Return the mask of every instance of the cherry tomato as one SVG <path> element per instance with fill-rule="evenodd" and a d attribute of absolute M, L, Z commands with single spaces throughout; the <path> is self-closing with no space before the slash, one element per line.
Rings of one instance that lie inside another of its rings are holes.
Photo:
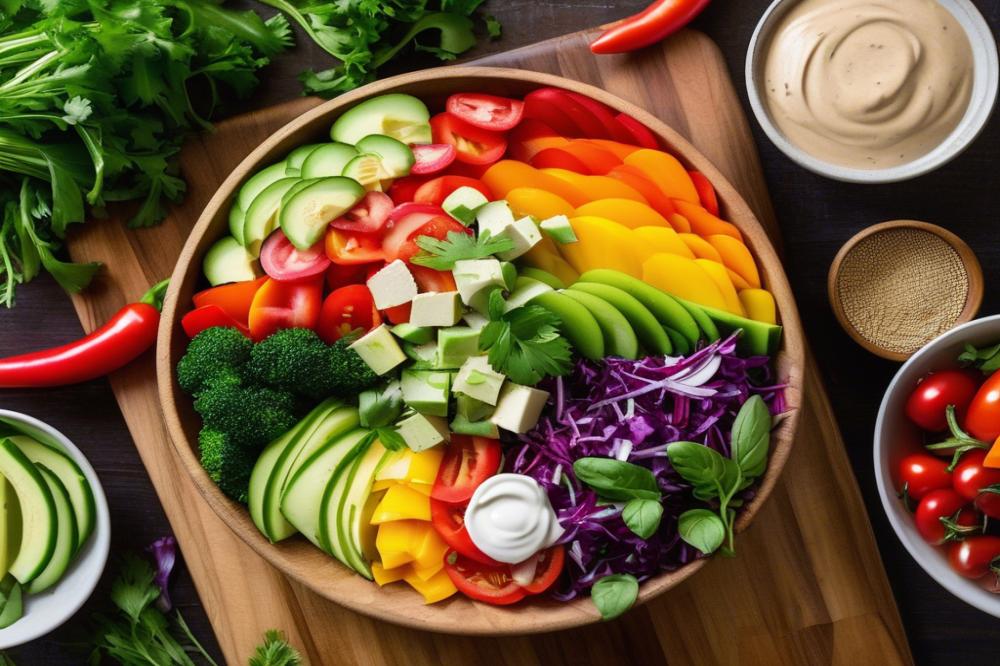
<path fill-rule="evenodd" d="M 293 281 L 311 277 L 324 272 L 331 263 L 329 259 L 324 252 L 323 241 L 319 242 L 307 250 L 299 250 L 290 242 L 281 230 L 277 229 L 265 240 L 261 248 L 260 257 L 261 265 L 267 275 L 276 280 L 287 281 Z"/>
<path fill-rule="evenodd" d="M 422 144 L 410 146 L 415 162 L 410 171 L 414 175 L 424 175 L 440 172 L 454 162 L 457 154 L 455 147 L 449 144 Z"/>
<path fill-rule="evenodd" d="M 413 202 L 439 206 L 443 203 L 444 199 L 454 191 L 464 186 L 472 187 L 480 192 L 489 200 L 493 201 L 493 195 L 483 182 L 477 179 L 464 176 L 453 176 L 449 175 L 439 177 L 426 182 L 419 188 L 414 196 Z"/>
<path fill-rule="evenodd" d="M 309 279 L 293 282 L 286 282 L 268 279 L 255 295 L 249 314 L 249 328 L 252 339 L 259 341 L 283 328 L 314 328 L 318 320 L 324 279 L 322 275 Z"/>
<path fill-rule="evenodd" d="M 233 319 L 244 326 L 247 324 L 250 307 L 254 296 L 259 288 L 267 281 L 268 277 L 262 277 L 255 280 L 245 281 L 226 284 L 210 288 L 197 293 L 192 298 L 195 306 L 200 308 L 209 305 L 215 305 L 219 307 Z"/>
<path fill-rule="evenodd" d="M 411 314 L 412 304 L 410 301 L 401 305 L 388 308 L 382 311 L 382 313 L 387 320 L 393 324 L 400 324 L 409 322 Z"/>
<path fill-rule="evenodd" d="M 900 482 L 903 483 L 909 496 L 915 500 L 920 500 L 932 490 L 952 487 L 952 476 L 947 469 L 947 463 L 940 459 L 930 455 L 920 453 L 910 455 L 903 458 L 900 463 Z"/>
<path fill-rule="evenodd" d="M 504 566 L 486 555 L 472 542 L 464 523 L 465 506 L 460 504 L 451 504 L 430 498 L 432 523 L 435 530 L 442 538 L 448 546 L 462 556 L 481 564 L 497 567 Z"/>
<path fill-rule="evenodd" d="M 1000 470 L 983 466 L 987 451 L 981 450 L 973 450 L 964 454 L 955 468 L 953 475 L 953 484 L 956 491 L 967 500 L 974 501 L 978 509 L 991 518 L 1000 518 Z"/>
<path fill-rule="evenodd" d="M 441 271 L 418 265 L 410 265 L 409 268 L 418 286 L 420 292 L 424 293 L 429 292 L 438 293 L 456 291 L 457 286 L 451 271 Z"/>
<path fill-rule="evenodd" d="M 482 564 L 464 557 L 452 549 L 445 556 L 444 570 L 458 590 L 472 599 L 496 605 L 509 605 L 522 600 L 526 595 L 525 590 L 513 580 L 510 567 L 506 565 L 494 567 Z"/>
<path fill-rule="evenodd" d="M 447 113 L 442 113 L 431 118 L 430 123 L 435 143 L 448 144 L 454 146 L 457 152 L 456 157 L 457 161 L 473 164 L 491 164 L 499 160 L 507 149 L 507 140 L 503 134 L 474 126 L 457 117 Z"/>
<path fill-rule="evenodd" d="M 319 337 L 329 344 L 334 342 L 352 331 L 360 329 L 364 333 L 381 324 L 381 319 L 375 306 L 371 293 L 366 285 L 356 284 L 339 288 L 329 294 L 323 303 L 316 329 Z"/>
<path fill-rule="evenodd" d="M 970 372 L 961 370 L 943 370 L 928 374 L 917 386 L 908 398 L 905 409 L 910 420 L 925 430 L 933 432 L 941 431 L 947 429 L 946 408 L 950 405 L 954 405 L 958 416 L 961 422 L 978 388 L 977 383 Z"/>
<path fill-rule="evenodd" d="M 379 261 L 368 264 L 361 264 L 341 265 L 331 263 L 326 272 L 326 282 L 328 289 L 334 290 L 347 285 L 365 283 L 369 277 L 384 266 L 384 262 Z"/>
<path fill-rule="evenodd" d="M 991 571 L 995 573 L 1000 572 L 1000 537 L 992 536 L 976 536 L 953 544 L 949 550 L 949 561 L 954 571 L 965 577 L 972 579 L 981 578 Z"/>
<path fill-rule="evenodd" d="M 502 97 L 476 93 L 459 93 L 451 95 L 447 100 L 446 105 L 447 112 L 473 126 L 487 130 L 500 131 L 506 131 L 511 129 L 519 123 L 523 115 L 524 105 L 523 101 Z"/>
<path fill-rule="evenodd" d="M 930 492 L 921 499 L 915 511 L 915 523 L 918 531 L 929 544 L 937 545 L 944 542 L 946 531 L 940 519 L 955 516 L 969 501 L 950 488 L 942 488 Z M 976 516 L 972 511 L 974 521 Z"/>
<path fill-rule="evenodd" d="M 201 306 L 187 313 L 181 320 L 181 325 L 188 337 L 192 338 L 206 329 L 219 326 L 235 328 L 246 336 L 250 337 L 249 330 L 245 324 L 237 321 L 218 305 L 210 304 Z"/>
<path fill-rule="evenodd" d="M 386 193 L 373 191 L 367 193 L 353 208 L 342 216 L 334 220 L 329 224 L 334 228 L 353 232 L 372 233 L 380 231 L 389 220 L 389 216 L 394 206 L 393 200 Z"/>
<path fill-rule="evenodd" d="M 501 448 L 498 440 L 479 437 L 471 437 L 457 434 L 452 436 L 431 491 L 432 498 L 451 503 L 463 503 L 469 500 L 477 487 L 488 478 L 496 473 L 501 461 Z"/>
<path fill-rule="evenodd" d="M 639 121 L 626 113 L 622 112 L 615 117 L 631 134 L 633 138 L 633 142 L 637 145 L 655 150 L 659 149 L 659 142 L 651 130 Z"/>
<path fill-rule="evenodd" d="M 437 239 L 446 239 L 448 233 L 453 232 L 471 234 L 472 230 L 449 216 L 445 215 L 436 215 L 428 220 L 418 228 L 410 232 L 405 241 L 394 252 L 396 258 L 409 262 L 414 256 L 422 251 L 417 244 L 417 239 L 423 236 L 427 236 Z M 387 256 L 393 251 L 387 248 L 385 252 Z"/>
<path fill-rule="evenodd" d="M 975 395 L 969 407 L 964 424 L 971 435 L 983 441 L 991 442 L 1000 437 L 1000 370 L 988 378 Z"/>
<path fill-rule="evenodd" d="M 385 259 L 382 247 L 382 238 L 380 233 L 364 233 L 343 231 L 331 228 L 326 232 L 325 243 L 325 252 L 331 262 L 342 265 L 367 264 Z"/>
<path fill-rule="evenodd" d="M 521 586 L 527 594 L 539 594 L 550 588 L 558 578 L 564 566 L 565 558 L 565 551 L 563 545 L 556 545 L 542 552 L 537 563 L 534 577 L 531 583 Z"/>
<path fill-rule="evenodd" d="M 704 208 L 713 215 L 718 216 L 720 212 L 717 196 L 714 188 L 711 182 L 705 175 L 698 171 L 690 171 L 689 175 L 697 191 L 701 205 Z"/>

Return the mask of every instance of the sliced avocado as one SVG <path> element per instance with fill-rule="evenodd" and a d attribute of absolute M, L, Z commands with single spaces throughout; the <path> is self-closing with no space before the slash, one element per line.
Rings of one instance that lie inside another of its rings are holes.
<path fill-rule="evenodd" d="M 781 342 L 782 326 L 748 319 L 722 310 L 685 301 L 680 301 L 686 306 L 700 309 L 718 328 L 720 332 L 727 335 L 737 330 L 743 330 L 737 346 L 739 350 L 749 355 L 775 355 Z"/>
<path fill-rule="evenodd" d="M 228 219 L 231 235 L 243 245 L 243 231 L 245 224 L 245 218 L 246 212 L 234 201 L 231 206 Z"/>
<path fill-rule="evenodd" d="M 368 191 L 381 191 L 383 180 L 390 178 L 383 164 L 380 156 L 374 153 L 362 153 L 353 158 L 344 168 L 342 175 L 358 182 Z"/>
<path fill-rule="evenodd" d="M 22 530 L 19 550 L 8 572 L 22 584 L 28 583 L 40 574 L 48 564 L 55 549 L 58 525 L 55 503 L 47 483 L 38 468 L 7 438 L 0 441 L 0 472 L 12 485 L 19 499 L 22 517 Z"/>
<path fill-rule="evenodd" d="M 484 437 L 494 439 L 499 439 L 499 431 L 497 425 L 488 420 L 476 421 L 470 421 L 460 414 L 456 414 L 450 424 L 450 428 L 453 433 L 472 436 Z"/>
<path fill-rule="evenodd" d="M 236 203 L 242 210 L 248 211 L 251 204 L 256 197 L 268 186 L 272 183 L 280 179 L 285 177 L 286 162 L 282 161 L 271 165 L 257 172 L 246 181 L 237 194 Z"/>
<path fill-rule="evenodd" d="M 563 290 L 562 294 L 575 300 L 589 310 L 596 320 L 602 332 L 605 342 L 605 347 L 609 355 L 630 359 L 638 359 L 638 340 L 635 332 L 624 315 L 606 301 L 600 298 L 584 292 L 568 290 Z"/>
<path fill-rule="evenodd" d="M 56 512 L 57 526 L 56 541 L 52 556 L 45 568 L 25 586 L 25 591 L 31 594 L 40 593 L 56 584 L 62 577 L 72 562 L 78 541 L 78 529 L 71 504 L 71 499 L 67 490 L 57 475 L 42 464 L 36 464 L 45 480 L 53 497 Z"/>
<path fill-rule="evenodd" d="M 316 149 L 325 144 L 317 143 L 300 146 L 291 151 L 285 159 L 286 169 L 286 176 L 300 176 L 303 164 L 307 157 Z"/>
<path fill-rule="evenodd" d="M 0 629 L 5 628 L 17 621 L 23 616 L 23 597 L 22 588 L 19 582 L 11 575 L 6 575 L 0 583 L 0 605 L 2 605 L 2 609 L 0 609 Z"/>
<path fill-rule="evenodd" d="M 655 355 L 668 355 L 674 353 L 673 345 L 663 326 L 650 311 L 639 300 L 622 290 L 608 285 L 596 283 L 579 282 L 570 287 L 570 291 L 581 291 L 603 299 L 621 312 L 629 322 L 645 349 Z"/>
<path fill-rule="evenodd" d="M 358 142 L 355 147 L 359 153 L 374 153 L 380 157 L 384 172 L 388 174 L 386 178 L 398 178 L 408 175 L 414 164 L 415 160 L 412 150 L 405 144 L 391 137 L 379 134 L 374 134 L 365 137 Z"/>
<path fill-rule="evenodd" d="M 675 355 L 686 355 L 694 351 L 689 342 L 683 335 L 671 328 L 664 328 L 665 331 L 670 339 L 673 346 Z"/>
<path fill-rule="evenodd" d="M 540 281 L 525 277 L 518 277 L 515 282 L 514 287 L 510 295 L 506 301 L 505 312 L 509 311 L 527 304 L 540 294 L 553 291 L 552 287 Z"/>
<path fill-rule="evenodd" d="M 701 335 L 701 330 L 691 314 L 672 296 L 636 278 L 611 269 L 596 269 L 587 272 L 580 276 L 580 282 L 596 282 L 616 287 L 630 294 L 647 307 L 664 326 L 672 328 L 682 334 L 694 349 Z"/>
<path fill-rule="evenodd" d="M 358 151 L 352 146 L 342 143 L 330 143 L 319 145 L 305 157 L 300 170 L 300 178 L 321 178 L 341 175 L 345 167 L 352 159 L 358 155 Z"/>
<path fill-rule="evenodd" d="M 346 555 L 355 571 L 371 580 L 370 562 L 376 556 L 374 544 L 378 526 L 371 525 L 371 518 L 377 502 L 373 501 L 372 488 L 375 474 L 380 466 L 391 454 L 377 439 L 363 455 L 359 456 L 352 471 L 347 490 L 338 508 L 338 535 L 342 544 L 346 545 Z"/>
<path fill-rule="evenodd" d="M 551 311 L 561 319 L 560 331 L 569 341 L 574 348 L 584 357 L 593 360 L 598 360 L 605 357 L 605 346 L 603 334 L 595 318 L 588 309 L 576 301 L 560 292 L 550 291 L 536 296 L 531 302 Z"/>
<path fill-rule="evenodd" d="M 329 222 L 351 209 L 365 194 L 364 188 L 352 179 L 338 176 L 320 179 L 299 191 L 282 206 L 278 216 L 280 225 L 290 242 L 297 248 L 303 250 L 310 248 L 323 236 Z"/>
<path fill-rule="evenodd" d="M 432 137 L 428 109 L 420 99 L 410 95 L 395 93 L 371 98 L 354 106 L 344 113 L 334 122 L 330 133 L 333 140 L 354 145 L 366 136 L 377 134 L 383 134 L 407 144 L 424 143 L 432 143 Z"/>
<path fill-rule="evenodd" d="M 227 283 L 253 280 L 260 276 L 259 262 L 251 253 L 232 236 L 225 236 L 212 245 L 206 254 L 203 263 L 203 271 L 210 284 L 214 286 Z"/>
<path fill-rule="evenodd" d="M 563 289 L 567 287 L 559 278 L 548 272 L 534 267 L 526 266 L 520 266 L 519 270 L 522 277 L 533 279 L 548 285 L 554 289 Z"/>
<path fill-rule="evenodd" d="M 252 202 L 245 215 L 242 235 L 239 239 L 252 255 L 259 256 L 260 248 L 264 240 L 277 226 L 277 217 L 284 195 L 299 183 L 299 179 L 293 178 L 282 178 L 272 183 L 261 192 Z"/>

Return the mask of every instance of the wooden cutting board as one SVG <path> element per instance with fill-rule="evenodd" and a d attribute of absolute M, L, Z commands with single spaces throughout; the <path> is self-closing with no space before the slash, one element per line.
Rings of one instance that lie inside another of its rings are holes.
<path fill-rule="evenodd" d="M 905 635 L 829 402 L 810 356 L 807 369 L 799 438 L 778 487 L 751 527 L 738 538 L 736 559 L 715 558 L 688 582 L 613 622 L 548 635 L 498 639 L 470 638 L 427 633 L 383 623 L 343 609 L 285 578 L 238 540 L 203 501 L 176 458 L 160 417 L 152 353 L 111 377 L 112 388 L 177 538 L 227 660 L 243 664 L 266 628 L 282 628 L 313 664 L 470 664 L 474 663 L 569 664 L 581 663 L 762 664 L 876 663 L 885 666 L 912 662 Z M 708 37 L 690 30 L 637 55 L 594 58 L 586 47 L 591 35 L 579 33 L 479 61 L 484 64 L 550 72 L 594 84 L 650 110 L 692 141 L 737 187 L 778 244 L 779 235 L 750 130 L 719 51 Z M 88 332 L 170 272 L 189 231 L 217 186 L 239 161 L 273 131 L 318 101 L 302 99 L 222 122 L 215 132 L 192 140 L 182 153 L 182 166 L 190 188 L 187 198 L 160 227 L 132 232 L 114 220 L 87 224 L 71 239 L 70 252 L 75 260 L 100 260 L 108 265 L 95 286 L 73 300 Z"/>

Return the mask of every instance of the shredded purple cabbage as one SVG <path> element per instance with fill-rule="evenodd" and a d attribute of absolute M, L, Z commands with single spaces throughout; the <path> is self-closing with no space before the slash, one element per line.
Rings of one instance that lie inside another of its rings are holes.
<path fill-rule="evenodd" d="M 682 512 L 700 503 L 690 497 L 689 487 L 670 466 L 665 447 L 675 441 L 695 441 L 729 456 L 731 426 L 741 405 L 753 394 L 760 394 L 774 415 L 785 411 L 783 384 L 774 384 L 768 356 L 743 358 L 736 354 L 737 334 L 708 345 L 686 357 L 651 357 L 635 361 L 618 358 L 577 362 L 569 377 L 549 379 L 540 387 L 550 391 L 550 399 L 536 428 L 515 440 L 507 453 L 506 470 L 531 476 L 544 487 L 565 531 L 560 543 L 566 544 L 566 569 L 554 597 L 565 600 L 572 599 L 608 573 L 629 573 L 641 581 L 665 570 L 674 570 L 702 555 L 679 538 L 676 521 Z M 632 533 L 621 518 L 621 505 L 599 504 L 597 494 L 574 479 L 573 461 L 587 456 L 610 457 L 651 468 L 663 493 L 664 515 L 658 532 L 646 540 Z M 753 486 L 740 496 L 745 500 L 753 497 Z"/>
<path fill-rule="evenodd" d="M 172 603 L 168 590 L 169 578 L 176 561 L 176 550 L 177 544 L 174 536 L 166 536 L 158 539 L 148 546 L 146 550 L 152 554 L 156 565 L 156 572 L 154 581 L 160 590 L 160 595 L 156 602 L 158 608 L 165 613 L 171 611 Z"/>

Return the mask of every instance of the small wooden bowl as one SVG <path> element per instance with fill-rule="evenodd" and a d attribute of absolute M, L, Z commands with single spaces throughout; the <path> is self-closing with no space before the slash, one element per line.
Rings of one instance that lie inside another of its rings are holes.
<path fill-rule="evenodd" d="M 905 361 L 923 346 L 949 329 L 971 320 L 979 310 L 983 296 L 983 274 L 979 261 L 969 246 L 955 234 L 939 226 L 914 220 L 896 220 L 874 225 L 853 236 L 836 255 L 828 275 L 828 295 L 833 311 L 844 330 L 860 345 L 875 355 L 894 361 Z M 859 286 L 884 285 L 890 280 L 894 286 L 878 294 L 868 293 L 856 298 L 862 303 L 849 304 L 851 292 L 860 293 L 847 284 L 847 271 L 862 271 Z M 921 236 L 934 243 L 940 261 L 934 266 L 911 252 Z M 885 252 L 880 261 L 867 261 L 855 254 L 879 236 L 887 245 L 879 249 Z M 923 287 L 953 290 L 940 299 L 930 298 L 920 292 Z M 961 275 L 961 283 L 951 288 L 942 269 L 952 273 L 951 278 Z M 951 313 L 935 325 L 929 317 L 949 308 Z M 886 258 L 898 260 L 890 264 Z M 925 328 L 919 322 L 929 322 Z"/>
<path fill-rule="evenodd" d="M 508 608 L 481 604 L 459 595 L 427 607 L 418 594 L 402 585 L 378 586 L 352 572 L 302 538 L 297 537 L 271 545 L 256 529 L 245 507 L 225 497 L 198 463 L 197 438 L 201 423 L 190 398 L 179 389 L 173 372 L 188 343 L 179 323 L 199 282 L 202 258 L 211 244 L 226 231 L 229 205 L 236 190 L 248 175 L 304 143 L 327 140 L 330 125 L 342 112 L 364 99 L 387 93 L 408 93 L 420 97 L 434 110 L 440 110 L 449 93 L 472 91 L 519 97 L 541 86 L 556 86 L 584 94 L 637 118 L 659 136 L 663 145 L 693 169 L 701 171 L 713 182 L 727 218 L 739 227 L 758 262 L 764 285 L 773 292 L 785 332 L 775 363 L 778 377 L 787 384 L 786 397 L 789 411 L 774 433 L 768 468 L 755 495 L 737 521 L 737 532 L 748 526 L 774 488 L 792 447 L 796 431 L 803 383 L 804 343 L 796 305 L 779 259 L 769 239 L 747 204 L 714 166 L 686 140 L 649 113 L 598 88 L 552 75 L 512 69 L 462 66 L 432 69 L 382 80 L 314 108 L 281 129 L 251 153 L 222 184 L 205 209 L 183 249 L 170 282 L 159 329 L 157 367 L 160 398 L 166 424 L 175 449 L 203 497 L 234 532 L 272 565 L 323 597 L 361 613 L 414 628 L 456 634 L 492 636 L 546 632 L 589 624 L 601 618 L 587 596 L 565 604 L 539 596 Z M 684 581 L 708 562 L 701 558 L 675 571 L 665 572 L 641 584 L 639 603 L 645 602 Z"/>

